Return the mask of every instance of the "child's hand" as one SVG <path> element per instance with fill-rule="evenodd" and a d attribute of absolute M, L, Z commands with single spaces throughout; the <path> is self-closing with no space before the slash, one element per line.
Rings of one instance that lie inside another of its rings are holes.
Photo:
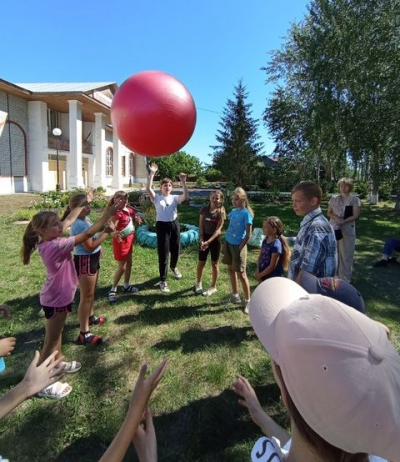
<path fill-rule="evenodd" d="M 134 219 L 136 223 L 140 224 L 144 221 L 143 220 L 139 215 L 135 215 L 135 218 Z"/>
<path fill-rule="evenodd" d="M 152 414 L 149 408 L 146 408 L 143 419 L 145 419 L 139 426 L 135 435 L 133 439 L 133 443 L 138 456 L 140 462 L 152 462 L 157 461 L 157 443 L 155 430 L 153 422 Z"/>
<path fill-rule="evenodd" d="M 187 174 L 185 173 L 179 173 L 179 178 L 181 182 L 186 182 L 187 178 Z"/>
<path fill-rule="evenodd" d="M 92 201 L 94 196 L 94 190 L 93 188 L 89 188 L 87 192 L 86 193 L 86 200 L 89 205 Z"/>
<path fill-rule="evenodd" d="M 0 305 L 0 315 L 3 315 L 4 318 L 9 318 L 10 316 L 10 308 L 8 306 L 4 305 Z"/>
<path fill-rule="evenodd" d="M 16 342 L 16 338 L 14 337 L 10 337 L 8 338 L 4 338 L 0 340 L 0 357 L 3 357 L 8 356 L 11 354 L 15 347 Z"/>
<path fill-rule="evenodd" d="M 26 384 L 28 391 L 28 396 L 32 396 L 57 381 L 62 377 L 65 365 L 61 363 L 63 356 L 60 356 L 56 359 L 58 351 L 54 351 L 49 357 L 38 366 L 39 356 L 40 356 L 37 350 L 33 359 L 30 364 L 22 382 Z"/>
<path fill-rule="evenodd" d="M 126 203 L 127 202 L 123 199 L 121 198 L 114 201 L 114 202 L 111 206 L 110 202 L 107 206 L 106 213 L 110 216 L 112 216 L 117 212 L 125 207 Z"/>
<path fill-rule="evenodd" d="M 116 226 L 118 222 L 118 219 L 116 222 L 110 221 L 107 223 L 104 229 L 104 232 L 110 234 L 116 232 Z"/>
<path fill-rule="evenodd" d="M 148 166 L 149 171 L 154 174 L 158 171 L 158 166 L 154 162 L 152 163 Z"/>
<path fill-rule="evenodd" d="M 256 281 L 257 279 L 260 283 L 262 278 L 262 277 L 259 271 L 258 270 L 255 274 Z"/>

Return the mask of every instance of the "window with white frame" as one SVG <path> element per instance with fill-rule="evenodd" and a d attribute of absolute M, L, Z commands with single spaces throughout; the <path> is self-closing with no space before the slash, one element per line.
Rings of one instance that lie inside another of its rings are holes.
<path fill-rule="evenodd" d="M 121 161 L 122 162 L 121 169 L 121 174 L 124 178 L 126 175 L 126 156 L 122 156 Z"/>

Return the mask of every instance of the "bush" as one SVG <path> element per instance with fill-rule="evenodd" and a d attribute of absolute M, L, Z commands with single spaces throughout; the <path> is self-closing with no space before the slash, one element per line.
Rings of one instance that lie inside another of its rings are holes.
<path fill-rule="evenodd" d="M 128 193 L 128 199 L 130 203 L 140 203 L 141 198 L 145 196 L 144 195 L 142 191 L 132 191 Z"/>

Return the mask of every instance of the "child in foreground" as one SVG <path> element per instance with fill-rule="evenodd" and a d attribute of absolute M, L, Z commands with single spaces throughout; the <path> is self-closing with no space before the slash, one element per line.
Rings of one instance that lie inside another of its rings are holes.
<path fill-rule="evenodd" d="M 282 401 L 289 414 L 291 434 L 277 424 L 262 408 L 251 385 L 243 376 L 239 375 L 232 387 L 240 397 L 239 404 L 247 407 L 253 420 L 267 436 L 258 439 L 251 453 L 251 461 L 270 461 L 359 462 L 399 461 L 400 449 L 400 401 L 400 356 L 389 340 L 385 328 L 355 309 L 328 296 L 317 294 L 308 294 L 300 285 L 289 279 L 277 277 L 263 282 L 254 290 L 250 305 L 250 320 L 256 334 L 270 356 L 273 375 L 281 393 Z"/>
<path fill-rule="evenodd" d="M 64 238 L 63 235 L 76 219 L 92 198 L 92 191 L 89 191 L 85 199 L 62 221 L 56 213 L 51 211 L 43 211 L 36 214 L 26 228 L 21 249 L 21 255 L 24 266 L 29 264 L 33 251 L 37 248 L 47 272 L 46 279 L 40 291 L 40 302 L 45 314 L 46 319 L 44 344 L 40 356 L 40 364 L 56 350 L 61 354 L 62 333 L 68 313 L 72 312 L 72 304 L 77 287 L 78 280 L 72 256 L 72 252 L 75 246 L 94 236 L 108 220 L 123 204 L 120 202 L 106 208 L 100 219 L 93 225 L 80 234 Z M 72 387 L 66 383 L 56 382 L 39 392 L 39 396 L 55 399 L 63 398 L 71 392 Z M 76 361 L 63 363 L 65 374 L 75 373 L 81 369 L 81 364 Z"/>

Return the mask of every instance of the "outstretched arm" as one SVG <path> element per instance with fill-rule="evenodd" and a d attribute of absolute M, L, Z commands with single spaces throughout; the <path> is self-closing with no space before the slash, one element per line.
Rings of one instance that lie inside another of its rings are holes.
<path fill-rule="evenodd" d="M 155 430 L 153 422 L 152 414 L 149 408 L 147 408 L 144 414 L 144 422 L 141 423 L 138 428 L 136 434 L 133 439 L 133 443 L 138 456 L 140 462 L 157 462 L 157 443 Z"/>
<path fill-rule="evenodd" d="M 275 437 L 280 441 L 282 446 L 285 445 L 290 438 L 290 435 L 280 426 L 263 410 L 254 390 L 246 378 L 238 374 L 237 373 L 236 380 L 233 385 L 234 390 L 240 397 L 239 404 L 245 407 L 249 410 L 251 417 L 255 424 L 259 426 L 263 432 L 265 434 L 270 437 Z"/>
<path fill-rule="evenodd" d="M 183 190 L 183 195 L 182 193 L 179 197 L 178 195 L 178 202 L 181 203 L 187 200 L 188 200 L 189 197 L 187 183 L 186 184 L 187 178 L 187 174 L 183 173 L 179 173 L 179 178 L 182 184 Z"/>
<path fill-rule="evenodd" d="M 154 163 L 152 163 L 149 167 L 149 173 L 147 178 L 147 182 L 146 189 L 147 192 L 151 201 L 154 201 L 155 197 L 155 193 L 153 189 L 153 183 L 154 177 L 158 169 L 158 166 Z"/>
<path fill-rule="evenodd" d="M 36 350 L 35 355 L 28 368 L 25 377 L 20 383 L 7 393 L 0 398 L 0 418 L 2 418 L 26 399 L 60 379 L 63 373 L 64 366 L 59 366 L 64 357 L 61 356 L 55 359 L 58 354 L 58 351 L 54 351 L 49 357 L 38 366 L 37 366 L 39 359 L 39 352 Z"/>
<path fill-rule="evenodd" d="M 147 365 L 142 365 L 131 399 L 129 408 L 124 421 L 121 426 L 117 434 L 104 455 L 99 462 L 118 462 L 122 461 L 125 454 L 137 431 L 149 399 L 152 393 L 158 385 L 165 371 L 167 364 L 167 360 L 164 360 L 146 380 L 145 377 L 147 369 Z"/>

